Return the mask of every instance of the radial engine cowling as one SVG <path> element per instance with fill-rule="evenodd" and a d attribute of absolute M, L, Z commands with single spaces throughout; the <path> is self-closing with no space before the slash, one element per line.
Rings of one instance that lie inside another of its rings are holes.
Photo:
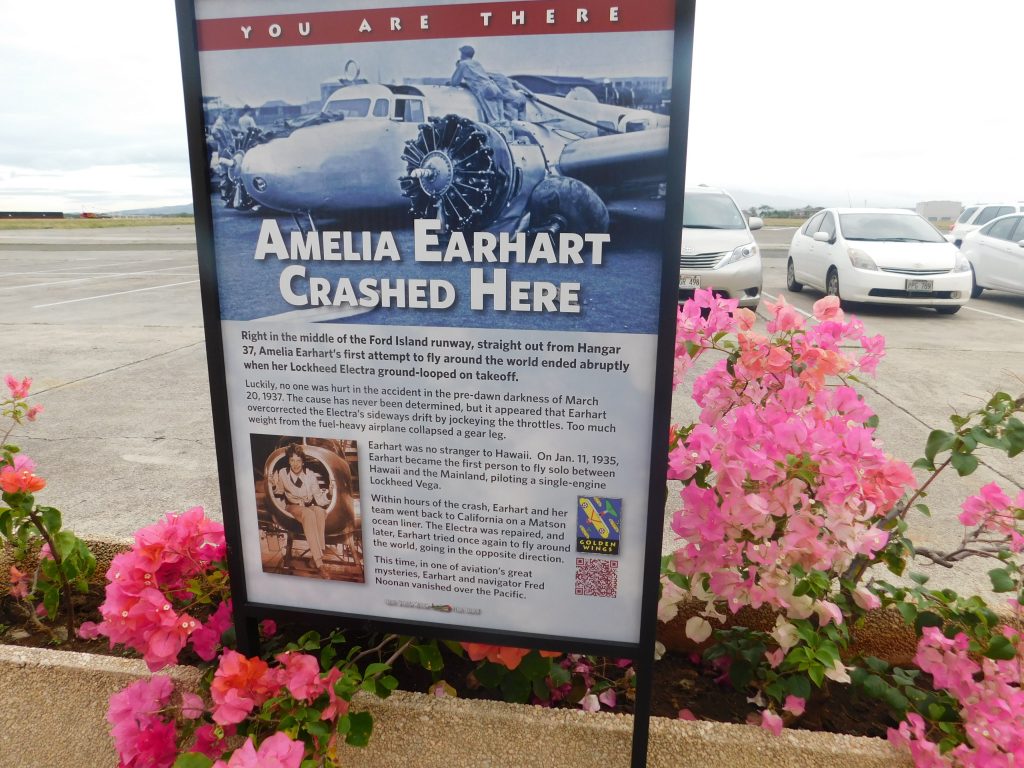
<path fill-rule="evenodd" d="M 432 117 L 420 126 L 418 136 L 406 142 L 402 158 L 406 163 L 407 175 L 401 178 L 402 193 L 411 202 L 411 211 L 416 218 L 440 220 L 444 232 L 485 229 L 499 218 L 502 211 L 516 193 L 516 166 L 508 143 L 494 128 L 450 113 L 442 118 Z"/>

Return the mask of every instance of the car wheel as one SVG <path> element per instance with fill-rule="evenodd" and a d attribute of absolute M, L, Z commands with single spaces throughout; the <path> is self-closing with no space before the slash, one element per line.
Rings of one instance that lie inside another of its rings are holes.
<path fill-rule="evenodd" d="M 796 281 L 794 264 L 792 258 L 789 258 L 787 263 L 786 280 L 787 289 L 792 292 L 797 293 L 801 292 L 804 285 Z"/>
<path fill-rule="evenodd" d="M 828 272 L 826 277 L 825 294 L 831 296 L 841 298 L 838 273 L 835 267 L 831 267 Z"/>
<path fill-rule="evenodd" d="M 981 296 L 983 292 L 984 288 L 978 285 L 976 281 L 976 276 L 972 267 L 972 283 L 971 298 L 977 298 Z"/>
<path fill-rule="evenodd" d="M 952 315 L 957 313 L 961 309 L 961 305 L 945 305 L 935 307 L 937 313 L 944 315 Z"/>

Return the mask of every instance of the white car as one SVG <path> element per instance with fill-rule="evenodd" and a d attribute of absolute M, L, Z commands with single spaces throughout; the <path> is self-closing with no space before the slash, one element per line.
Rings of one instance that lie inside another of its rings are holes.
<path fill-rule="evenodd" d="M 963 240 L 970 233 L 977 230 L 994 219 L 1011 213 L 1024 212 L 1024 203 L 1001 203 L 979 204 L 968 206 L 960 215 L 946 238 L 958 247 L 962 247 Z"/>
<path fill-rule="evenodd" d="M 965 237 L 961 250 L 970 263 L 973 276 L 972 297 L 978 297 L 986 288 L 1024 295 L 1024 214 L 1017 213 L 1000 217 Z"/>
<path fill-rule="evenodd" d="M 759 249 L 750 231 L 763 227 L 763 221 L 757 217 L 746 218 L 730 195 L 722 189 L 702 185 L 685 188 L 682 242 L 679 273 L 678 300 L 682 302 L 692 297 L 697 288 L 710 288 L 723 297 L 737 299 L 740 306 L 755 309 L 759 303 L 762 285 L 762 263 Z"/>
<path fill-rule="evenodd" d="M 954 314 L 969 300 L 972 287 L 970 264 L 961 252 L 924 218 L 913 212 L 900 209 L 863 209 L 829 208 L 816 214 L 796 232 L 790 246 L 787 267 L 787 288 L 797 293 L 807 284 L 845 301 L 934 307 L 940 314 Z"/>

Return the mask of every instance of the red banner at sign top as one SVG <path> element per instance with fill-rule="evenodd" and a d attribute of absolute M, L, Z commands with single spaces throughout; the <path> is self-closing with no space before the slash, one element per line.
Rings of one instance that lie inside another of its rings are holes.
<path fill-rule="evenodd" d="M 252 49 L 290 46 L 496 36 L 619 32 L 664 31 L 674 29 L 675 2 L 671 0 L 513 0 L 505 2 L 495 2 L 269 15 L 199 20 L 197 24 L 199 51 Z"/>

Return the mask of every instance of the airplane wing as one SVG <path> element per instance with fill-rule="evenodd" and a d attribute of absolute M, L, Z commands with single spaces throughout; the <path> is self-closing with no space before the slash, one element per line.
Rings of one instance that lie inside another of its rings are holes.
<path fill-rule="evenodd" d="M 665 169 L 668 157 L 668 128 L 657 128 L 648 130 L 582 139 L 567 144 L 558 159 L 558 169 L 563 175 L 575 178 L 600 191 L 628 184 L 632 185 L 664 181 L 666 174 Z"/>

